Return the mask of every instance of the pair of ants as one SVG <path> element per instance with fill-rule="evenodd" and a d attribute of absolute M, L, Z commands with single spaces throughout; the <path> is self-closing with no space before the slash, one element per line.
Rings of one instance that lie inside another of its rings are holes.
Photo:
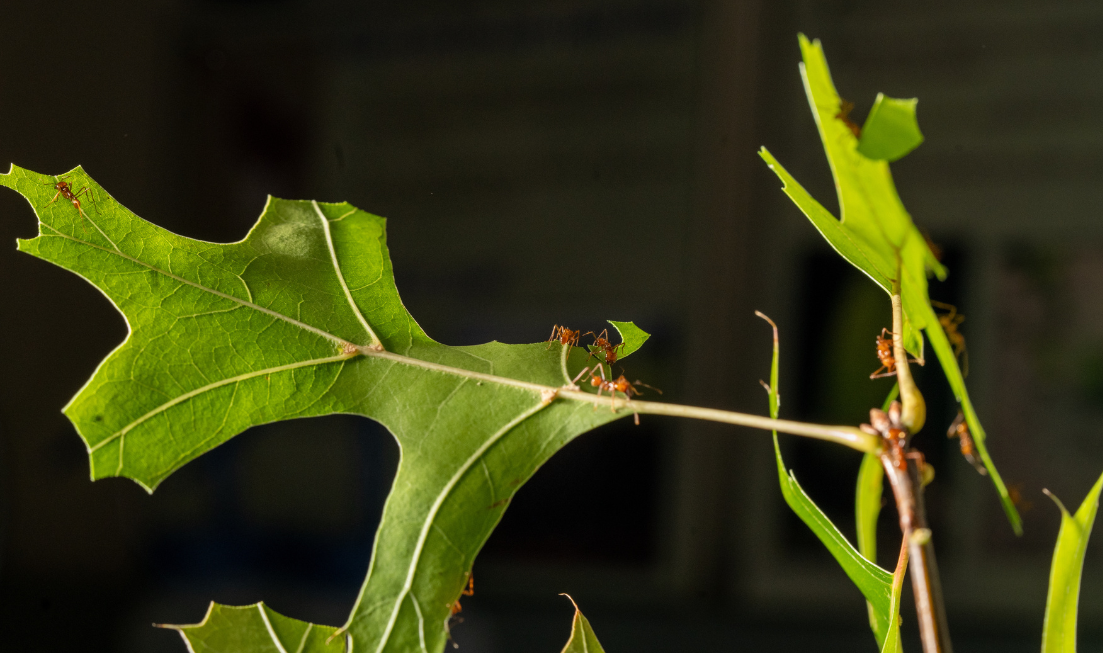
<path fill-rule="evenodd" d="M 569 348 L 579 346 L 580 338 L 589 335 L 594 337 L 587 362 L 598 352 L 603 352 L 606 363 L 611 365 L 617 361 L 620 351 L 624 346 L 624 342 L 614 345 L 608 340 L 608 329 L 604 329 L 599 335 L 591 331 L 583 334 L 580 330 L 572 330 L 565 326 L 554 325 L 548 341 L 548 349 L 556 341 Z"/>
<path fill-rule="evenodd" d="M 592 368 L 587 365 L 572 381 L 573 386 L 584 376 L 590 374 L 590 384 L 598 389 L 597 393 L 599 397 L 605 392 L 609 393 L 611 410 L 615 412 L 615 397 L 617 392 L 622 393 L 629 402 L 632 396 L 641 395 L 640 385 L 662 394 L 662 391 L 639 381 L 629 382 L 623 373 L 613 380 L 607 378 L 600 360 Z M 611 365 L 617 361 L 620 352 L 624 346 L 623 342 L 616 345 L 609 342 L 607 328 L 598 335 L 591 331 L 584 334 L 579 330 L 572 330 L 565 326 L 555 325 L 548 340 L 548 348 L 556 342 L 568 348 L 579 346 L 580 337 L 590 335 L 594 338 L 587 362 L 598 353 L 604 355 L 605 363 Z M 635 424 L 639 425 L 639 416 L 635 413 Z"/>

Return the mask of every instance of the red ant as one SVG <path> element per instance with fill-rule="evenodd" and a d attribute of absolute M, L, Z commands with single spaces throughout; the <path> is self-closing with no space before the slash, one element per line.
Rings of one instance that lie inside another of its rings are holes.
<path fill-rule="evenodd" d="M 855 138 L 860 138 L 861 134 L 861 128 L 849 119 L 849 114 L 854 108 L 854 103 L 840 98 L 840 110 L 834 117 L 841 121 L 851 131 Z"/>
<path fill-rule="evenodd" d="M 591 346 L 603 351 L 605 355 L 605 363 L 612 365 L 617 361 L 619 352 L 624 346 L 624 342 L 614 345 L 607 339 L 609 330 L 605 329 L 599 334 L 594 334 L 592 331 L 582 335 L 590 335 L 594 336 L 594 341 Z M 594 357 L 594 351 L 591 351 L 590 357 Z"/>
<path fill-rule="evenodd" d="M 937 315 L 938 321 L 944 330 L 957 358 L 962 359 L 962 376 L 968 376 L 968 354 L 964 336 L 958 331 L 958 326 L 965 320 L 965 316 L 958 313 L 957 308 L 953 305 L 931 300 L 932 306 L 948 311 L 948 313 Z"/>
<path fill-rule="evenodd" d="M 554 325 L 552 330 L 551 335 L 547 341 L 549 343 L 546 350 L 550 348 L 554 342 L 558 341 L 563 345 L 569 347 L 578 346 L 580 337 L 580 331 L 572 330 L 565 326 Z"/>
<path fill-rule="evenodd" d="M 962 454 L 965 458 L 976 470 L 980 475 L 987 475 L 987 471 L 982 462 L 977 455 L 974 443 L 963 413 L 960 409 L 958 414 L 947 431 L 947 438 L 959 438 L 960 442 L 960 449 Z"/>
<path fill-rule="evenodd" d="M 594 367 L 600 372 L 600 378 L 596 375 L 592 374 L 592 370 L 586 367 L 576 380 L 589 371 L 591 378 L 591 385 L 598 388 L 597 395 L 601 396 L 603 391 L 607 391 L 610 396 L 611 411 L 615 412 L 615 393 L 620 392 L 625 395 L 626 401 L 630 401 L 632 396 L 642 394 L 636 386 L 643 386 L 662 394 L 662 391 L 639 381 L 631 382 L 622 374 L 616 379 L 611 381 L 606 378 L 602 364 L 598 364 Z M 635 416 L 635 425 L 639 424 L 638 412 Z"/>
<path fill-rule="evenodd" d="M 57 182 L 52 184 L 48 183 L 44 185 L 50 185 L 58 191 L 53 198 L 42 207 L 43 209 L 53 203 L 56 202 L 59 196 L 63 197 L 73 205 L 78 211 L 78 215 L 82 217 L 87 217 L 82 209 L 79 197 L 86 194 L 95 204 L 95 198 L 92 190 L 87 187 L 82 187 L 82 189 L 74 193 L 72 185 L 59 177 Z"/>
<path fill-rule="evenodd" d="M 896 375 L 896 364 L 892 339 L 885 337 L 886 334 L 891 335 L 896 335 L 883 328 L 880 336 L 876 337 L 876 354 L 882 365 L 875 372 L 870 375 L 870 379 L 881 378 Z M 880 375 L 882 369 L 886 371 Z"/>

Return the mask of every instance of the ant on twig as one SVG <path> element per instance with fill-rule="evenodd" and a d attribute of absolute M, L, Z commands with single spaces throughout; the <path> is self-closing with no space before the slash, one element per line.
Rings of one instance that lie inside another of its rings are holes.
<path fill-rule="evenodd" d="M 851 132 L 855 138 L 860 138 L 862 128 L 849 119 L 849 114 L 855 108 L 852 102 L 840 98 L 840 107 L 839 111 L 834 117 L 841 121 Z"/>
<path fill-rule="evenodd" d="M 960 449 L 963 456 L 976 470 L 982 476 L 987 475 L 987 471 L 977 454 L 973 440 L 963 413 L 960 409 L 957 415 L 950 426 L 947 432 L 947 438 L 958 438 L 960 441 Z"/>
<path fill-rule="evenodd" d="M 925 458 L 921 451 L 908 451 L 908 433 L 901 422 L 902 406 L 899 401 L 893 401 L 887 412 L 874 408 L 870 410 L 870 423 L 858 426 L 862 431 L 874 435 L 879 435 L 885 443 L 893 465 L 896 469 L 907 472 L 907 459 L 915 460 L 922 487 L 927 485 L 934 479 L 934 468 L 925 462 Z"/>
<path fill-rule="evenodd" d="M 896 334 L 887 330 L 887 328 L 883 328 L 880 336 L 876 337 L 875 341 L 876 345 L 876 354 L 882 366 L 876 370 L 870 375 L 870 379 L 882 378 L 896 375 L 896 363 L 894 355 L 894 346 L 892 338 L 886 337 L 886 334 L 890 336 L 895 336 Z M 910 362 L 914 362 L 922 365 L 924 361 L 917 359 L 910 359 Z M 880 373 L 882 369 L 886 371 L 882 374 Z"/>
<path fill-rule="evenodd" d="M 603 351 L 605 356 L 605 363 L 612 365 L 617 361 L 620 350 L 624 347 L 625 343 L 620 343 L 614 346 L 608 339 L 608 330 L 604 329 L 600 334 L 596 334 L 592 331 L 582 335 L 590 335 L 594 336 L 594 341 L 591 346 Z M 596 353 L 592 349 L 587 361 Z"/>
<path fill-rule="evenodd" d="M 576 330 L 572 330 L 565 326 L 556 325 L 553 326 L 551 335 L 547 341 L 549 343 L 546 349 L 550 349 L 553 343 L 557 341 L 570 348 L 579 345 L 580 331 Z"/>
<path fill-rule="evenodd" d="M 884 336 L 894 334 L 883 328 L 880 336 L 876 337 L 876 354 L 882 366 L 870 375 L 870 379 L 882 378 L 892 376 L 896 374 L 896 362 L 894 356 L 893 342 L 891 338 Z M 881 370 L 886 370 L 882 375 Z"/>
<path fill-rule="evenodd" d="M 73 205 L 78 211 L 78 216 L 86 218 L 87 216 L 84 212 L 81 206 L 80 197 L 86 194 L 92 201 L 94 205 L 96 203 L 93 191 L 88 187 L 83 187 L 78 191 L 74 192 L 74 187 L 68 182 L 62 180 L 60 175 L 57 182 L 52 184 L 50 183 L 43 184 L 51 186 L 58 191 L 53 198 L 42 207 L 43 209 L 57 201 L 59 197 L 63 197 Z"/>
<path fill-rule="evenodd" d="M 965 320 L 965 316 L 959 313 L 954 305 L 931 300 L 932 306 L 949 312 L 938 314 L 937 318 L 953 348 L 955 356 L 962 360 L 962 376 L 968 376 L 968 354 L 964 337 L 957 328 Z"/>
<path fill-rule="evenodd" d="M 598 388 L 597 396 L 601 396 L 603 391 L 608 391 L 610 398 L 611 411 L 616 413 L 615 400 L 615 393 L 619 392 L 625 395 L 625 400 L 630 402 L 633 395 L 639 395 L 643 393 L 635 386 L 643 386 L 662 394 L 662 390 L 638 381 L 629 382 L 623 373 L 617 378 L 611 381 L 607 379 L 604 373 L 604 367 L 599 363 L 593 367 L 599 371 L 600 377 L 594 374 L 592 369 L 586 368 L 575 378 L 575 382 L 589 371 L 591 377 L 590 381 L 591 385 Z M 639 424 L 638 412 L 635 416 L 635 425 Z"/>

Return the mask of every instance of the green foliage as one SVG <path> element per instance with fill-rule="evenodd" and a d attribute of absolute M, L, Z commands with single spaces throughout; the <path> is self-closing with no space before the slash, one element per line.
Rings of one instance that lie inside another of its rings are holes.
<path fill-rule="evenodd" d="M 1076 653 L 1076 630 L 1079 592 L 1086 549 L 1098 508 L 1099 496 L 1103 486 L 1103 475 L 1093 486 L 1075 514 L 1071 516 L 1066 508 L 1055 496 L 1051 495 L 1061 512 L 1062 520 L 1052 561 L 1049 587 L 1044 621 L 1042 653 Z"/>
<path fill-rule="evenodd" d="M 776 432 L 772 433 L 780 487 L 786 503 L 821 541 L 869 603 L 871 624 L 876 640 L 883 651 L 895 651 L 899 649 L 898 619 L 893 618 L 895 608 L 898 615 L 898 596 L 894 602 L 893 589 L 893 575 L 859 553 L 803 490 L 792 472 L 785 469 Z M 778 418 L 780 404 L 779 377 L 779 344 L 776 326 L 774 326 L 774 344 L 768 393 L 771 417 Z"/>
<path fill-rule="evenodd" d="M 262 603 L 242 607 L 227 606 L 211 603 L 207 613 L 201 623 L 193 625 L 165 625 L 160 627 L 176 629 L 187 643 L 190 651 L 198 653 L 343 653 L 347 650 L 347 636 L 337 635 L 337 628 L 319 626 L 280 615 Z"/>
<path fill-rule="evenodd" d="M 555 400 L 573 370 L 582 369 L 585 352 L 547 344 L 448 347 L 429 338 L 400 303 L 386 244 L 385 220 L 350 205 L 270 199 L 260 219 L 242 242 L 217 245 L 178 236 L 144 221 L 119 204 L 79 168 L 62 177 L 75 189 L 92 188 L 97 200 L 80 211 L 67 201 L 50 202 L 57 179 L 14 167 L 0 182 L 24 195 L 40 217 L 40 236 L 19 242 L 19 249 L 79 274 L 103 292 L 125 316 L 131 333 L 64 409 L 88 448 L 93 479 L 125 475 L 150 491 L 182 465 L 250 427 L 272 421 L 337 413 L 359 414 L 383 423 L 399 441 L 401 459 L 376 538 L 367 577 L 345 628 L 359 651 L 439 651 L 444 647 L 450 606 L 460 594 L 474 559 L 519 488 L 553 453 L 579 434 L 622 415 L 578 401 Z M 625 335 L 636 347 L 647 336 L 632 325 Z"/>
<path fill-rule="evenodd" d="M 620 335 L 624 345 L 620 350 L 618 354 L 620 358 L 625 357 L 636 351 L 650 338 L 650 334 L 646 333 L 632 322 L 625 322 L 609 320 L 608 322 L 614 326 Z"/>
<path fill-rule="evenodd" d="M 916 117 L 916 109 L 917 99 L 898 99 L 886 97 L 883 93 L 879 93 L 862 129 L 857 148 L 858 153 L 869 159 L 891 162 L 898 160 L 919 146 L 924 141 Z"/>
<path fill-rule="evenodd" d="M 841 219 L 837 219 L 797 182 L 765 147 L 759 154 L 784 183 L 783 189 L 839 254 L 890 294 L 899 269 L 904 319 L 904 346 L 911 354 L 923 359 L 923 341 L 920 331 L 925 331 L 957 400 L 960 402 L 977 449 L 998 492 L 1007 517 L 1016 533 L 1021 533 L 1021 519 L 985 446 L 985 434 L 970 400 L 956 356 L 931 305 L 928 294 L 927 277 L 928 270 L 943 280 L 946 272 L 907 213 L 895 189 L 887 161 L 868 158 L 859 152 L 858 140 L 839 116 L 841 100 L 833 84 L 821 44 L 799 35 L 803 61 L 800 68 L 807 95 L 838 190 Z M 879 155 L 903 153 L 915 147 L 922 138 L 914 121 L 914 102 L 886 99 L 879 100 L 876 114 L 868 122 Z"/>
<path fill-rule="evenodd" d="M 561 653 L 604 653 L 604 650 L 597 638 L 587 618 L 582 614 L 574 600 L 569 595 L 563 594 L 571 601 L 575 608 L 575 614 L 573 619 L 571 637 Z"/>

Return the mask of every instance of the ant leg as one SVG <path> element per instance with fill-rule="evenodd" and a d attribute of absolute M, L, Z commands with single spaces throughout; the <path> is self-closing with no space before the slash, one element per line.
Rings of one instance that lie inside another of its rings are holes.
<path fill-rule="evenodd" d="M 97 213 L 98 211 L 98 205 L 95 199 L 94 193 L 91 188 L 87 187 L 83 187 L 79 192 L 74 195 L 74 198 L 87 194 L 92 201 L 93 205 L 97 206 Z"/>
<path fill-rule="evenodd" d="M 572 380 L 572 385 L 576 385 L 577 383 L 590 369 L 589 367 L 584 367 L 582 371 Z"/>
<path fill-rule="evenodd" d="M 556 339 L 556 334 L 559 329 L 558 325 L 554 325 L 552 330 L 551 335 L 547 341 L 548 345 L 545 350 L 551 349 L 550 348 Z"/>
<path fill-rule="evenodd" d="M 61 194 L 60 190 L 55 194 L 54 198 L 41 207 L 43 209 L 52 204 L 56 201 Z"/>

